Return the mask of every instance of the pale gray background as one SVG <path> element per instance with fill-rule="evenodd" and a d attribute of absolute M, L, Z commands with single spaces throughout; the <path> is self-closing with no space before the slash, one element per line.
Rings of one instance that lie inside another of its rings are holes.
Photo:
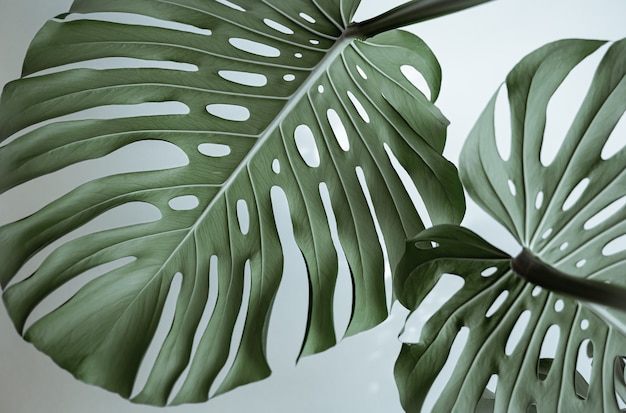
<path fill-rule="evenodd" d="M 526 54 L 550 41 L 570 37 L 615 40 L 626 36 L 626 2 L 621 0 L 524 0 L 499 0 L 476 8 L 410 27 L 411 31 L 424 38 L 438 56 L 444 72 L 443 90 L 437 104 L 452 122 L 446 154 L 456 162 L 463 141 L 486 102 L 516 62 Z M 303 296 L 297 281 L 283 285 L 279 294 L 268 355 L 275 371 L 270 379 L 237 390 L 204 404 L 163 409 L 167 412 L 335 412 L 401 412 L 392 372 L 393 366 L 400 345 L 397 336 L 406 312 L 397 310 L 387 323 L 371 331 L 343 341 L 337 347 L 322 354 L 304 359 L 295 367 L 294 359 L 298 349 L 303 317 L 298 301 Z M 0 312 L 0 412 L 12 413 L 55 412 L 71 413 L 100 412 L 154 412 L 156 408 L 134 405 L 102 390 L 78 382 L 18 337 L 2 308 Z M 47 18 L 67 11 L 71 0 L 0 0 L 0 85 L 19 76 L 20 65 L 29 41 Z M 519 249 L 506 233 L 470 203 L 464 224 L 513 255 Z M 363 0 L 359 19 L 375 15 L 403 2 L 399 0 Z M 6 223 L 16 207 L 16 202 L 0 195 L 0 224 Z M 23 196 L 19 201 L 28 202 Z"/>

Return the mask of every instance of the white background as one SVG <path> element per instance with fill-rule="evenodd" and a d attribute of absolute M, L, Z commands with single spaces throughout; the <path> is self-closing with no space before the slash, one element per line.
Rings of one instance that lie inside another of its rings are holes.
<path fill-rule="evenodd" d="M 443 86 L 438 105 L 451 121 L 446 155 L 456 163 L 464 139 L 485 104 L 516 62 L 528 53 L 546 43 L 563 38 L 588 38 L 616 40 L 626 36 L 626 0 L 498 0 L 457 14 L 413 26 L 408 28 L 426 40 L 439 59 L 444 73 Z M 389 322 L 371 331 L 343 341 L 335 349 L 303 360 L 295 367 L 293 350 L 283 350 L 283 343 L 277 343 L 269 350 L 274 372 L 271 378 L 216 398 L 205 404 L 162 409 L 166 412 L 329 412 L 401 412 L 392 372 L 393 366 L 400 345 L 397 336 L 402 324 L 403 312 L 397 311 Z M 156 408 L 134 405 L 102 390 L 78 382 L 21 339 L 12 328 L 5 311 L 0 309 L 0 412 L 12 413 L 55 412 L 73 413 L 126 412 L 157 412 Z M 20 65 L 30 40 L 46 19 L 66 11 L 72 3 L 68 0 L 0 0 L 0 85 L 19 77 Z M 464 224 L 512 255 L 519 249 L 507 234 L 470 203 Z M 358 15 L 359 20 L 376 15 L 402 2 L 398 0 L 364 0 Z M 289 317 L 291 291 L 282 287 L 274 317 L 285 317 L 282 334 L 299 321 Z M 0 223 L 4 223 L 3 214 L 8 215 L 0 197 Z M 279 340 L 299 340 L 287 334 Z M 290 348 L 299 347 L 295 341 Z"/>

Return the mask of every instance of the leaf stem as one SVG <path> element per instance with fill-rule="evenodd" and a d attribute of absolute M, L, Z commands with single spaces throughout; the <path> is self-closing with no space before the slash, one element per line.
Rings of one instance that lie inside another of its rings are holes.
<path fill-rule="evenodd" d="M 554 292 L 561 293 L 586 302 L 608 306 L 626 312 L 626 288 L 612 284 L 571 276 L 552 267 L 542 261 L 528 250 L 524 248 L 522 252 L 516 257 L 511 260 L 511 267 L 516 274 L 525 280 Z"/>
<path fill-rule="evenodd" d="M 383 32 L 442 16 L 487 2 L 492 0 L 413 0 L 401 5 L 378 16 L 352 25 L 351 30 L 355 33 L 367 38 Z"/>

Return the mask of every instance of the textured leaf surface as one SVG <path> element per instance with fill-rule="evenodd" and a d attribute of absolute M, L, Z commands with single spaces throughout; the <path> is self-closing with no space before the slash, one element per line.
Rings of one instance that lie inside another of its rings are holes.
<path fill-rule="evenodd" d="M 414 311 L 444 273 L 462 276 L 464 286 L 429 319 L 417 344 L 405 344 L 396 365 L 396 376 L 406 411 L 419 411 L 458 336 L 462 345 L 458 361 L 436 400 L 434 411 L 496 411 L 500 412 L 557 411 L 564 412 L 619 411 L 618 398 L 624 401 L 624 358 L 626 354 L 626 338 L 617 326 L 623 325 L 624 314 L 581 304 L 529 284 L 511 272 L 509 257 L 465 229 L 454 226 L 441 226 L 425 231 L 410 241 L 394 281 L 400 301 Z M 552 267 L 574 276 L 625 286 L 626 258 L 624 235 L 626 231 L 626 186 L 624 137 L 611 135 L 626 110 L 626 41 L 616 42 L 606 51 L 583 102 L 552 162 L 545 165 L 541 158 L 541 145 L 547 145 L 545 135 L 547 107 L 559 86 L 576 65 L 604 44 L 596 41 L 568 40 L 547 45 L 522 60 L 506 79 L 511 118 L 510 155 L 506 160 L 497 149 L 495 122 L 496 94 L 480 117 L 461 155 L 461 177 L 470 195 L 513 234 L 519 243 Z"/>
<path fill-rule="evenodd" d="M 391 31 L 363 41 L 347 28 L 359 1 L 249 1 L 239 5 L 229 1 L 78 1 L 69 13 L 48 22 L 35 37 L 25 60 L 22 78 L 4 87 L 0 110 L 0 191 L 5 191 L 53 172 L 97 159 L 138 142 L 168 142 L 185 154 L 186 166 L 115 174 L 86 182 L 35 213 L 0 229 L 0 274 L 6 307 L 20 332 L 34 308 L 58 288 L 105 264 L 118 265 L 85 284 L 70 300 L 26 329 L 24 337 L 82 380 L 130 397 L 140 364 L 156 330 L 174 279 L 181 279 L 173 320 L 145 385 L 135 400 L 153 404 L 205 401 L 220 371 L 228 371 L 217 393 L 265 377 L 271 372 L 264 355 L 271 307 L 281 280 L 284 259 L 275 221 L 272 192 L 282 193 L 288 202 L 294 236 L 306 263 L 310 285 L 308 322 L 300 355 L 322 351 L 336 343 L 332 303 L 339 262 L 323 197 L 327 190 L 336 220 L 337 234 L 352 273 L 353 309 L 346 335 L 378 325 L 386 316 L 383 251 L 376 232 L 376 217 L 392 264 L 398 261 L 404 240 L 424 227 L 392 162 L 394 157 L 411 175 L 433 222 L 459 222 L 465 206 L 455 167 L 441 157 L 447 122 L 434 105 L 400 70 L 407 64 L 423 75 L 433 101 L 439 92 L 440 72 L 436 59 L 421 40 L 403 31 Z M 13 280 L 18 270 L 43 248 L 79 230 L 107 212 L 128 205 L 142 205 L 158 209 L 160 220 L 101 231 L 62 243 L 26 280 Z M 141 103 L 173 103 L 185 110 L 162 108 L 166 113 L 133 115 Z M 226 365 L 239 313 L 245 320 L 233 365 Z M 113 110 L 113 115 L 93 118 L 92 109 Z M 211 315 L 206 329 L 198 331 L 201 318 L 207 310 Z M 178 394 L 169 395 L 178 379 L 183 381 Z M 183 208 L 175 207 L 180 200 L 192 202 Z M 200 339 L 192 355 L 195 336 Z"/>

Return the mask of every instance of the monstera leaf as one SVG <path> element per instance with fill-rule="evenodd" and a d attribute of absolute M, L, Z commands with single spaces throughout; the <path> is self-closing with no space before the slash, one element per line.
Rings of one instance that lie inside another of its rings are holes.
<path fill-rule="evenodd" d="M 482 2 L 414 2 L 364 23 L 350 23 L 359 1 L 238 1 L 76 0 L 70 12 L 48 22 L 36 36 L 26 56 L 22 78 L 5 86 L 0 113 L 0 185 L 3 192 L 51 173 L 98 159 L 139 142 L 166 143 L 185 156 L 184 166 L 138 171 L 132 168 L 82 184 L 31 215 L 0 228 L 0 278 L 9 315 L 24 337 L 78 378 L 130 397 L 139 367 L 155 333 L 174 280 L 180 280 L 173 319 L 148 378 L 135 401 L 156 404 L 205 401 L 219 372 L 228 371 L 216 393 L 265 377 L 271 372 L 264 353 L 271 308 L 281 280 L 284 258 L 278 234 L 272 193 L 287 199 L 294 236 L 306 264 L 310 290 L 308 321 L 300 355 L 322 351 L 335 344 L 333 297 L 338 267 L 337 248 L 342 248 L 352 275 L 353 301 L 347 336 L 372 327 L 386 318 L 383 250 L 376 231 L 379 224 L 392 265 L 399 260 L 405 239 L 425 228 L 398 172 L 399 164 L 409 173 L 434 223 L 460 222 L 465 206 L 456 168 L 442 157 L 447 121 L 433 104 L 439 91 L 440 71 L 436 58 L 419 38 L 393 28 Z M 159 218 L 72 238 L 82 228 L 107 213 L 132 204 L 158 210 Z M 93 278 L 69 300 L 25 329 L 28 316 L 47 296 L 85 274 Z M 56 248 L 28 278 L 15 280 L 16 273 L 38 252 L 56 242 Z M 245 319 L 233 364 L 226 364 L 239 314 Z M 426 85 L 420 87 L 410 73 L 420 73 Z M 205 329 L 199 321 L 206 312 L 212 315 Z M 179 393 L 170 395 L 176 380 L 183 380 Z M 114 267 L 92 277 L 108 263 Z M 340 247 L 332 239 L 335 229 Z"/>
<path fill-rule="evenodd" d="M 467 229 L 453 225 L 434 226 L 410 240 L 393 282 L 400 301 L 411 310 L 416 310 L 445 274 L 462 279 L 462 286 L 427 322 L 417 343 L 404 345 L 396 365 L 396 376 L 405 410 L 419 412 L 436 381 L 434 411 L 563 412 L 617 412 L 626 399 L 624 369 L 626 354 L 626 332 L 622 328 L 626 313 L 588 304 L 587 298 L 598 301 L 594 289 L 621 291 L 626 283 L 626 252 L 624 236 L 626 229 L 626 186 L 624 137 L 611 135 L 626 110 L 626 40 L 616 42 L 606 51 L 596 71 L 591 86 L 554 159 L 545 164 L 541 154 L 542 145 L 548 145 L 545 131 L 547 106 L 561 84 L 575 66 L 605 43 L 600 41 L 564 40 L 543 47 L 523 59 L 506 78 L 510 116 L 510 154 L 506 160 L 498 151 L 494 123 L 497 94 L 490 101 L 468 139 L 461 155 L 461 178 L 471 197 L 509 230 L 525 250 L 515 260 Z M 560 294 L 533 284 L 522 278 L 530 278 L 545 286 L 552 284 L 551 272 L 561 277 Z M 446 363 L 454 363 L 458 357 L 451 374 L 443 372 Z M 624 308 L 624 292 L 616 306 Z"/>

